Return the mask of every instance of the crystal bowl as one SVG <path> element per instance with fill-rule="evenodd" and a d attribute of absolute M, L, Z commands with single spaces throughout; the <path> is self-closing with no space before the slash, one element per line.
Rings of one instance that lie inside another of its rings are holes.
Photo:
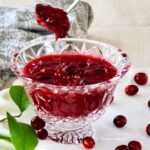
<path fill-rule="evenodd" d="M 66 38 L 55 41 L 48 36 L 45 38 L 44 36 L 42 40 L 33 42 L 15 53 L 12 59 L 11 64 L 11 69 L 22 81 L 26 91 L 37 115 L 41 118 L 46 122 L 46 129 L 48 130 L 49 138 L 57 142 L 70 144 L 75 143 L 81 142 L 84 137 L 92 136 L 92 129 L 91 127 L 94 122 L 101 117 L 105 110 L 106 106 L 108 106 L 112 100 L 114 91 L 117 85 L 120 80 L 130 68 L 130 62 L 128 57 L 122 50 L 117 48 L 113 46 L 102 42 L 84 39 L 76 39 Z M 116 76 L 106 81 L 94 84 L 79 86 L 61 86 L 42 83 L 26 77 L 24 76 L 23 71 L 24 66 L 29 62 L 34 59 L 47 54 L 68 54 L 66 55 L 72 54 L 91 55 L 95 57 L 103 57 L 117 68 L 118 72 Z M 41 103 L 43 107 L 41 107 Z"/>

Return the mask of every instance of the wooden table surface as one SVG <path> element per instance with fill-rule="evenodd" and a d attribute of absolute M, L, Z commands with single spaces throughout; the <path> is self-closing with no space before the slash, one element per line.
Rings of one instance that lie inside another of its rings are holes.
<path fill-rule="evenodd" d="M 133 67 L 136 67 L 145 68 L 150 66 L 150 0 L 96 0 L 84 0 L 91 4 L 93 8 L 95 17 L 92 25 L 89 30 L 88 37 L 90 38 L 99 40 L 110 43 L 125 50 L 129 55 L 130 56 Z M 20 7 L 29 4 L 33 0 L 0 0 L 0 6 L 15 7 Z"/>

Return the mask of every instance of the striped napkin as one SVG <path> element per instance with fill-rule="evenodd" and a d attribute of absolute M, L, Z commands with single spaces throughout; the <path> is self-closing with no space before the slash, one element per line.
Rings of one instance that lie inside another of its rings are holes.
<path fill-rule="evenodd" d="M 44 29 L 37 24 L 35 19 L 34 14 L 35 5 L 38 3 L 47 3 L 55 7 L 61 8 L 65 10 L 66 9 L 73 3 L 73 0 L 36 0 L 35 2 L 30 5 L 23 8 L 16 9 L 10 8 L 0 8 L 0 89 L 2 89 L 4 85 L 6 80 L 13 74 L 10 69 L 9 64 L 11 58 L 14 52 L 24 46 L 26 42 L 33 40 L 42 36 L 51 34 L 53 39 L 54 38 L 54 34 Z M 92 22 L 93 18 L 93 13 L 91 8 L 90 5 L 85 2 L 81 2 L 68 14 L 71 25 L 70 30 L 68 34 L 69 37 L 79 37 L 81 38 L 86 37 L 86 34 L 89 27 Z"/>

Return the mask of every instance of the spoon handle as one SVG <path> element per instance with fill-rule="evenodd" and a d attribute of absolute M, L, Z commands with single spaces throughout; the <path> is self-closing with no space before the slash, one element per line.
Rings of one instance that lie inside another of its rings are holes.
<path fill-rule="evenodd" d="M 75 0 L 71 5 L 66 11 L 68 13 L 78 4 L 80 0 Z"/>

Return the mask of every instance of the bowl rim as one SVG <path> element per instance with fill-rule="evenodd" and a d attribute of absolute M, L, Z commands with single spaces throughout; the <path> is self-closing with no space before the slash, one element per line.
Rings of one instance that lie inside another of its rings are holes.
<path fill-rule="evenodd" d="M 58 39 L 56 42 L 63 41 L 70 41 L 84 42 L 93 44 L 100 45 L 104 47 L 112 47 L 110 48 L 114 50 L 119 53 L 120 53 L 120 56 L 126 61 L 128 61 L 128 64 L 122 68 L 121 69 L 122 71 L 125 67 L 126 68 L 126 72 L 125 73 L 128 71 L 131 65 L 130 59 L 129 58 L 127 54 L 125 53 L 120 49 L 110 44 L 100 41 L 93 40 L 89 39 L 79 38 L 60 38 L 62 39 Z M 17 66 L 16 61 L 21 53 L 30 48 L 36 45 L 42 44 L 48 42 L 48 41 L 53 42 L 56 40 L 49 35 L 47 36 L 45 36 L 37 38 L 26 43 L 24 47 L 19 50 L 15 52 L 11 59 L 10 64 L 10 66 L 13 66 L 15 65 L 15 67 L 19 73 L 21 73 L 20 72 Z M 20 79 L 28 81 L 35 83 L 48 86 L 49 87 L 56 87 L 60 88 L 65 87 L 70 88 L 81 87 L 85 86 L 84 87 L 90 86 L 91 87 L 96 86 L 96 87 L 101 85 L 108 84 L 116 83 L 121 77 L 122 75 L 118 73 L 114 77 L 109 79 L 109 80 L 96 83 L 92 84 L 86 85 L 70 86 L 56 85 L 45 83 L 40 82 L 30 78 L 26 77 L 22 75 L 17 74 L 18 78 L 22 78 Z M 125 59 L 122 55 L 122 54 L 126 54 L 126 55 Z M 12 71 L 14 72 L 14 71 L 11 67 Z M 107 59 L 106 60 L 109 62 Z"/>

